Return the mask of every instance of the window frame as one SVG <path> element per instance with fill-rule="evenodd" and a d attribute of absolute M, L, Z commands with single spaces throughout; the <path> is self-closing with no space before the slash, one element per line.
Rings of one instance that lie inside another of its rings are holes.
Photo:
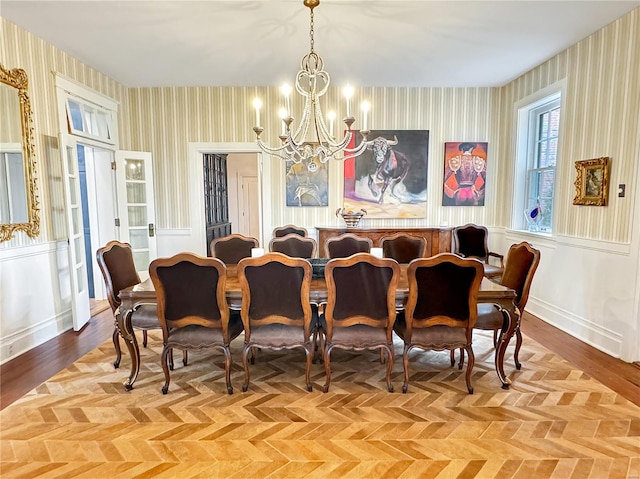
<path fill-rule="evenodd" d="M 558 176 L 561 160 L 561 137 L 564 118 L 563 114 L 566 80 L 562 80 L 539 91 L 515 103 L 516 138 L 515 171 L 513 187 L 514 195 L 512 214 L 512 228 L 517 231 L 550 236 L 554 235 L 557 212 L 557 204 Z M 551 196 L 552 211 L 549 230 L 539 230 L 531 228 L 525 217 L 535 205 L 530 205 L 530 194 L 536 179 L 542 171 L 553 171 L 553 190 Z M 557 139 L 556 162 L 554 167 L 546 166 L 538 167 L 538 148 L 539 142 L 538 119 L 540 114 L 560 108 Z"/>

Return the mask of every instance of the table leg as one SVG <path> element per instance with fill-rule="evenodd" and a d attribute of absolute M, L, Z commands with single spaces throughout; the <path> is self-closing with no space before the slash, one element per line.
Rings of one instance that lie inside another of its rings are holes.
<path fill-rule="evenodd" d="M 116 323 L 119 334 L 125 342 L 131 358 L 131 371 L 129 377 L 123 382 L 126 392 L 131 390 L 140 370 L 140 353 L 138 344 L 133 329 L 131 322 L 131 317 L 133 313 L 133 309 L 126 309 L 123 315 L 121 312 L 116 315 Z"/>

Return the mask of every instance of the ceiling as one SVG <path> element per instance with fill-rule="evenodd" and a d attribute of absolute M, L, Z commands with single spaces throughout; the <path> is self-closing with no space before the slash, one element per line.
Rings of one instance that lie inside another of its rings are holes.
<path fill-rule="evenodd" d="M 487 1 L 324 0 L 315 10 L 315 51 L 321 55 L 334 83 L 367 86 L 433 87 L 498 86 L 505 84 L 640 5 L 640 1 L 531 1 L 515 0 Z M 309 49 L 309 11 L 300 0 L 114 1 L 16 1 L 0 0 L 0 15 L 128 87 L 207 86 L 273 86 L 293 81 L 302 57 Z"/>

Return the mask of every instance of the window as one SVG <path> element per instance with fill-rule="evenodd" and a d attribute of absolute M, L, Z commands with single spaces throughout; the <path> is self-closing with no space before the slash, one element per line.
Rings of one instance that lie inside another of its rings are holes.
<path fill-rule="evenodd" d="M 518 157 L 519 173 L 516 187 L 521 188 L 524 193 L 516 197 L 517 204 L 521 206 L 524 216 L 516 215 L 515 228 L 550 233 L 552 232 L 554 199 L 554 192 L 560 124 L 560 92 L 543 98 L 520 109 L 518 117 L 518 128 L 519 132 L 518 147 Z"/>
<path fill-rule="evenodd" d="M 69 132 L 76 135 L 87 137 L 113 144 L 112 134 L 110 125 L 112 120 L 112 116 L 111 111 L 67 97 L 66 108 L 69 128 Z"/>

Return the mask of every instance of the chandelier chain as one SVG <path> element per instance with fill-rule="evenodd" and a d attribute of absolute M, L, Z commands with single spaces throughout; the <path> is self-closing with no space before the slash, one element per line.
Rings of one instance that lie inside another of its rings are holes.
<path fill-rule="evenodd" d="M 312 8 L 310 11 L 310 52 L 314 54 L 314 12 Z"/>

